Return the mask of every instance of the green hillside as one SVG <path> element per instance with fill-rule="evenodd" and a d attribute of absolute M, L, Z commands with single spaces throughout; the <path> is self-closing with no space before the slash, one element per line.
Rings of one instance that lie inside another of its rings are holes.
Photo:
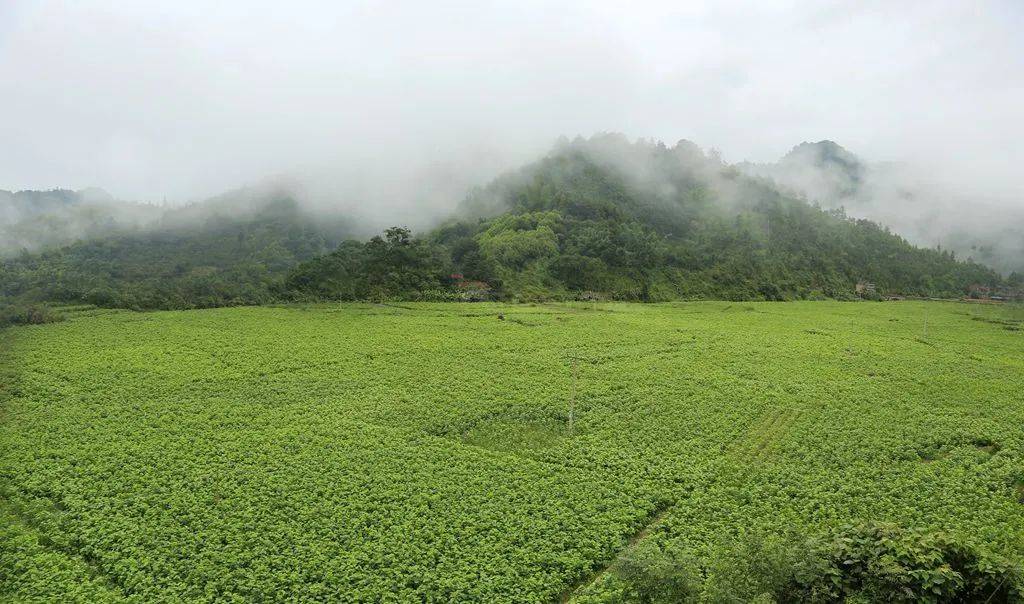
<path fill-rule="evenodd" d="M 0 261 L 0 300 L 21 309 L 36 303 L 86 303 L 100 306 L 139 309 L 195 308 L 264 303 L 276 300 L 277 285 L 288 270 L 299 263 L 330 251 L 351 231 L 343 216 L 327 219 L 309 214 L 284 192 L 240 191 L 202 203 L 167 211 L 145 228 L 115 229 L 101 237 L 88 238 L 69 245 L 34 254 L 25 253 Z"/>
<path fill-rule="evenodd" d="M 915 247 L 878 224 L 848 218 L 840 211 L 827 211 L 780 193 L 769 181 L 749 177 L 684 141 L 673 147 L 642 141 L 631 143 L 617 134 L 563 143 L 542 160 L 503 177 L 469 196 L 449 222 L 417 239 L 397 229 L 367 244 L 348 243 L 327 257 L 304 264 L 289 275 L 286 286 L 293 292 L 327 299 L 430 298 L 457 291 L 468 282 L 505 298 L 528 299 L 597 297 L 644 301 L 698 298 L 768 300 L 852 297 L 857 281 L 873 282 L 882 294 L 953 297 L 964 295 L 972 283 L 998 284 L 1000 276 L 979 264 L 958 261 L 952 253 Z"/>

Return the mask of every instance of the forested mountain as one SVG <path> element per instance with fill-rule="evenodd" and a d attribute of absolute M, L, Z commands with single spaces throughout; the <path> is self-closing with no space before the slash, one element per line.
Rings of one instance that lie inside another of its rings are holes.
<path fill-rule="evenodd" d="M 13 192 L 0 190 L 0 259 L 24 252 L 33 252 L 69 244 L 77 241 L 104 237 L 117 232 L 140 228 L 159 218 L 162 210 L 156 205 L 118 201 L 104 190 L 95 188 L 76 191 L 58 189 L 47 191 L 23 191 Z"/>
<path fill-rule="evenodd" d="M 332 299 L 435 297 L 441 292 L 488 291 L 516 299 L 593 296 L 642 301 L 687 298 L 766 299 L 852 297 L 857 281 L 874 282 L 881 293 L 941 296 L 962 296 L 973 283 L 998 284 L 1001 276 L 984 266 L 957 260 L 952 252 L 917 248 L 879 224 L 847 217 L 841 209 L 826 210 L 781 192 L 770 180 L 748 176 L 685 140 L 670 148 L 656 142 L 631 142 L 616 134 L 560 143 L 548 156 L 471 194 L 450 221 L 417 239 L 397 228 L 365 244 L 349 242 L 330 255 L 302 264 L 287 277 L 286 289 L 299 294 Z"/>
<path fill-rule="evenodd" d="M 1024 208 L 1021 199 L 1003 200 L 991 199 L 976 191 L 986 189 L 985 183 L 980 183 L 970 192 L 938 183 L 929 167 L 898 163 L 868 163 L 833 141 L 799 144 L 777 162 L 761 164 L 741 162 L 736 167 L 748 175 L 768 178 L 784 191 L 831 209 L 843 208 L 851 215 L 885 224 L 915 244 L 929 246 L 939 245 L 1008 275 L 1014 272 L 1024 275 Z"/>
<path fill-rule="evenodd" d="M 112 229 L 106 236 L 82 240 L 69 245 L 34 254 L 25 252 L 0 262 L 0 301 L 22 306 L 38 302 L 83 303 L 114 307 L 145 309 L 175 309 L 263 303 L 277 299 L 272 290 L 291 267 L 334 249 L 351 232 L 344 217 L 329 219 L 307 212 L 284 188 L 264 188 L 239 190 L 205 202 L 164 211 L 143 228 Z"/>
<path fill-rule="evenodd" d="M 815 143 L 803 142 L 797 145 L 777 162 L 762 164 L 741 161 L 735 166 L 742 172 L 771 179 L 787 192 L 805 196 L 812 201 L 818 201 L 829 206 L 856 204 L 868 177 L 868 173 L 876 168 L 870 167 L 856 155 L 833 141 L 824 140 Z"/>

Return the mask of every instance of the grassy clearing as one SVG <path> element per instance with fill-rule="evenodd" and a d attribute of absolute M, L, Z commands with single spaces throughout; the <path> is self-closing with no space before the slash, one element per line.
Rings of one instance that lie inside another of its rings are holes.
<path fill-rule="evenodd" d="M 639 545 L 670 550 L 700 566 L 709 584 L 737 541 L 822 532 L 850 522 L 881 522 L 964 537 L 1016 562 L 1024 560 L 1024 342 L 1018 309 L 946 303 L 708 303 L 649 305 L 579 303 L 538 305 L 360 304 L 146 313 L 73 314 L 63 323 L 19 328 L 3 343 L 11 371 L 0 385 L 1 597 L 46 599 L 62 592 L 79 601 L 345 600 L 350 601 L 609 601 L 624 592 L 621 578 L 606 570 Z"/>

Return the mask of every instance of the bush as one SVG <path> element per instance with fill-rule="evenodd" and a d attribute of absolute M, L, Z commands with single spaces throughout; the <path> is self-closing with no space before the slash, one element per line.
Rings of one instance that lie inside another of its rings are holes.
<path fill-rule="evenodd" d="M 816 572 L 804 576 L 794 575 L 789 585 L 796 593 L 819 600 L 836 600 L 859 596 L 873 601 L 938 602 L 1018 602 L 1022 595 L 1021 574 L 1020 569 L 1003 559 L 976 549 L 973 545 L 945 534 L 906 530 L 890 524 L 868 524 L 846 527 L 812 547 Z"/>
<path fill-rule="evenodd" d="M 701 578 L 696 564 L 684 552 L 670 547 L 663 549 L 656 543 L 649 541 L 642 541 L 620 558 L 612 568 L 614 574 L 627 585 L 621 594 L 625 601 L 649 604 L 672 604 L 697 601 L 700 593 Z"/>
<path fill-rule="evenodd" d="M 714 555 L 704 571 L 706 578 L 701 584 L 697 568 L 683 553 L 660 549 L 655 543 L 638 546 L 615 565 L 616 577 L 625 584 L 621 592 L 632 602 L 685 602 L 699 595 L 702 601 L 771 602 L 941 602 L 994 603 L 1020 602 L 1024 593 L 1023 577 L 1019 566 L 947 534 L 904 529 L 890 524 L 873 523 L 844 526 L 821 537 L 750 539 L 725 546 Z"/>
<path fill-rule="evenodd" d="M 64 320 L 64 316 L 60 313 L 45 305 L 12 305 L 0 307 L 0 327 L 4 327 L 14 325 L 23 325 L 40 324 L 58 322 Z"/>

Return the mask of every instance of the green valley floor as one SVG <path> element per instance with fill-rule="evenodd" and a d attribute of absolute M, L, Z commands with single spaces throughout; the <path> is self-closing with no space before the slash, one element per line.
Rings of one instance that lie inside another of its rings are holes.
<path fill-rule="evenodd" d="M 654 547 L 688 560 L 706 600 L 729 589 L 749 598 L 725 564 L 740 549 L 777 540 L 819 535 L 846 524 L 873 522 L 961 537 L 1018 565 L 1024 557 L 1024 316 L 1020 307 L 906 301 L 885 303 L 857 302 L 494 305 L 490 304 L 365 304 L 265 307 L 150 313 L 86 310 L 61 323 L 11 329 L 1 334 L 5 369 L 0 390 L 0 598 L 16 601 L 125 601 L 606 602 L 626 597 L 615 563 L 637 548 Z"/>

